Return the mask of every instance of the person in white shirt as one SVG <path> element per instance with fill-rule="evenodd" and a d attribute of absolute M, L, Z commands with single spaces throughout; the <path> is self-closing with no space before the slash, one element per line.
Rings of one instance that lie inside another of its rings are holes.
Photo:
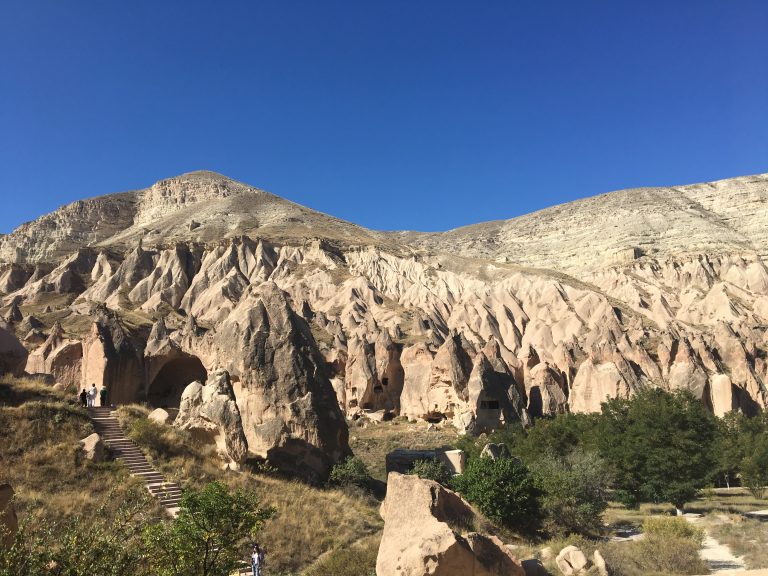
<path fill-rule="evenodd" d="M 93 383 L 91 388 L 88 392 L 88 396 L 87 400 L 88 404 L 88 407 L 93 407 L 96 405 L 97 389 L 95 383 Z"/>
<path fill-rule="evenodd" d="M 265 555 L 264 551 L 260 548 L 258 544 L 254 544 L 252 553 L 251 558 L 252 576 L 262 576 L 263 572 L 264 560 Z"/>

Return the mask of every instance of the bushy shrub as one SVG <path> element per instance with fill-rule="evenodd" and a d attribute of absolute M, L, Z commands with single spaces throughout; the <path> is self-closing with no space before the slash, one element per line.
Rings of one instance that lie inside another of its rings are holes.
<path fill-rule="evenodd" d="M 636 541 L 607 545 L 601 550 L 614 576 L 647 576 L 651 574 L 670 574 L 691 575 L 708 573 L 708 567 L 699 555 L 703 532 L 682 518 L 671 517 L 647 518 L 643 525 L 645 537 Z"/>
<path fill-rule="evenodd" d="M 160 454 L 167 454 L 172 452 L 169 440 L 166 436 L 167 431 L 165 427 L 151 420 L 144 418 L 140 418 L 130 422 L 127 427 L 127 436 L 138 445 L 149 449 Z"/>
<path fill-rule="evenodd" d="M 704 536 L 703 530 L 695 526 L 683 518 L 667 516 L 651 517 L 645 519 L 643 523 L 643 531 L 647 538 L 658 538 L 662 539 L 673 538 L 680 538 L 693 541 L 699 546 L 703 540 Z"/>
<path fill-rule="evenodd" d="M 441 461 L 434 459 L 426 459 L 424 460 L 417 460 L 413 465 L 409 473 L 424 479 L 432 480 L 446 486 L 451 482 L 452 475 Z"/>
<path fill-rule="evenodd" d="M 333 466 L 329 478 L 329 483 L 339 486 L 351 486 L 353 485 L 363 487 L 367 486 L 370 480 L 370 475 L 364 462 L 359 457 L 351 456 Z"/>
<path fill-rule="evenodd" d="M 453 487 L 470 502 L 476 505 L 486 517 L 507 527 L 518 530 L 530 530 L 536 528 L 540 513 L 539 492 L 527 467 L 517 458 L 476 458 L 469 462 L 463 474 L 453 477 Z"/>
<path fill-rule="evenodd" d="M 598 534 L 603 528 L 602 515 L 608 505 L 608 487 L 610 478 L 605 464 L 601 458 L 594 453 L 576 450 L 565 457 L 550 455 L 540 458 L 532 466 L 537 487 L 541 490 L 541 502 L 548 529 L 553 532 L 588 534 Z"/>

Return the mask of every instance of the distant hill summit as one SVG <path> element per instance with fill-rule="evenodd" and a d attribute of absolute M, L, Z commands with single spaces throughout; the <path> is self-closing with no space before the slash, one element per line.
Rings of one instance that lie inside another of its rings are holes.
<path fill-rule="evenodd" d="M 223 368 L 230 376 L 249 452 L 289 468 L 298 464 L 317 478 L 348 453 L 346 418 L 383 411 L 429 422 L 450 421 L 459 431 L 478 434 L 509 423 L 557 413 L 596 411 L 607 397 L 626 397 L 645 387 L 689 390 L 715 413 L 762 411 L 768 404 L 768 175 L 757 175 L 688 186 L 624 190 L 572 202 L 513 219 L 488 222 L 439 233 L 373 231 L 296 204 L 259 189 L 211 172 L 194 172 L 157 182 L 149 188 L 74 202 L 0 237 L 0 365 L 47 373 L 68 386 L 106 382 L 117 401 L 177 402 L 189 382 Z"/>
<path fill-rule="evenodd" d="M 683 253 L 710 253 L 751 252 L 766 256 L 768 250 L 768 173 L 694 185 L 664 188 L 639 188 L 607 193 L 559 205 L 520 217 L 472 225 L 442 233 L 426 234 L 403 234 L 402 239 L 427 249 L 464 254 L 490 259 L 503 258 L 521 265 L 570 271 L 578 274 L 581 269 L 593 269 L 642 255 L 657 256 L 679 255 Z"/>
<path fill-rule="evenodd" d="M 367 231 L 359 227 L 301 206 L 264 191 L 209 171 L 196 171 L 160 181 L 145 189 L 107 195 L 71 203 L 20 227 L 0 240 L 0 260 L 18 263 L 55 262 L 78 248 L 89 246 L 106 246 L 125 247 L 137 242 L 140 237 L 148 244 L 155 242 L 167 243 L 187 240 L 205 242 L 242 235 L 259 234 L 276 238 L 300 238 L 318 235 L 333 238 L 368 238 Z"/>

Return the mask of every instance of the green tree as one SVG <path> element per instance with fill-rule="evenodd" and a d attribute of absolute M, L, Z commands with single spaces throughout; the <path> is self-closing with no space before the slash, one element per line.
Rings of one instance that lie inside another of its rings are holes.
<path fill-rule="evenodd" d="M 608 505 L 608 490 L 610 478 L 605 462 L 594 452 L 587 452 L 577 449 L 564 457 L 553 455 L 544 456 L 531 465 L 536 484 L 542 494 L 541 498 L 542 510 L 546 518 L 547 528 L 553 532 L 592 534 L 599 534 L 603 527 L 602 515 Z"/>
<path fill-rule="evenodd" d="M 544 456 L 552 456 L 565 457 L 576 449 L 589 450 L 595 449 L 596 443 L 596 434 L 599 418 L 598 414 L 564 414 L 549 418 L 540 418 L 534 421 L 534 425 L 521 434 L 514 436 L 516 443 L 508 446 L 511 452 L 521 457 L 527 463 L 531 463 Z"/>
<path fill-rule="evenodd" d="M 744 433 L 747 425 L 746 418 L 742 413 L 732 411 L 727 413 L 724 417 L 717 420 L 717 433 L 713 448 L 716 460 L 716 470 L 715 475 L 716 481 L 729 487 L 739 474 L 742 462 L 745 456 Z"/>
<path fill-rule="evenodd" d="M 715 466 L 714 442 L 716 435 L 715 417 L 708 412 L 702 403 L 687 392 L 682 391 L 671 394 L 659 389 L 644 389 L 628 400 L 616 398 L 603 403 L 599 426 L 598 446 L 601 454 L 614 469 L 615 485 L 619 490 L 618 496 L 628 505 L 635 505 L 641 501 L 670 502 L 680 511 L 707 483 Z"/>
<path fill-rule="evenodd" d="M 221 482 L 211 482 L 199 491 L 190 490 L 185 492 L 181 501 L 178 516 L 170 521 L 150 525 L 145 529 L 144 538 L 149 551 L 152 574 L 159 576 L 228 576 L 238 568 L 248 551 L 248 544 L 254 540 L 262 526 L 274 513 L 273 508 L 261 508 L 259 500 L 254 494 L 241 491 L 230 492 L 229 488 Z"/>
<path fill-rule="evenodd" d="M 527 467 L 518 458 L 499 458 L 495 460 L 490 458 L 482 457 L 470 460 L 463 474 L 453 477 L 453 487 L 470 502 L 476 505 L 483 514 L 490 519 L 510 528 L 521 529 L 534 529 L 537 525 L 540 512 L 539 492 Z"/>
<path fill-rule="evenodd" d="M 761 499 L 765 496 L 766 487 L 768 484 L 768 433 L 765 432 L 757 436 L 750 438 L 745 450 L 745 455 L 740 463 L 740 467 L 743 484 L 747 487 L 755 498 Z"/>

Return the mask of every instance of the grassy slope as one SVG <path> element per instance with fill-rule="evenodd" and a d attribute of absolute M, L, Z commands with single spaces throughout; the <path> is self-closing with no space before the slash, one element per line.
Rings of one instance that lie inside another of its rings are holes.
<path fill-rule="evenodd" d="M 249 463 L 240 474 L 221 470 L 218 459 L 210 449 L 195 442 L 189 434 L 152 423 L 146 419 L 147 410 L 136 405 L 119 409 L 119 416 L 130 432 L 131 438 L 143 447 L 155 464 L 167 477 L 177 479 L 183 486 L 198 486 L 215 479 L 223 481 L 232 487 L 250 490 L 259 496 L 263 504 L 274 506 L 277 511 L 276 517 L 268 523 L 260 538 L 268 552 L 269 564 L 273 570 L 288 573 L 295 573 L 308 567 L 321 556 L 350 546 L 359 540 L 377 537 L 383 526 L 379 513 L 379 502 L 368 494 L 357 490 L 344 490 L 316 487 L 283 477 Z"/>
<path fill-rule="evenodd" d="M 123 422 L 140 422 L 137 438 L 167 477 L 179 479 L 188 486 L 199 486 L 213 479 L 222 479 L 231 486 L 255 491 L 265 504 L 277 507 L 277 516 L 262 533 L 262 543 L 268 548 L 271 569 L 286 574 L 305 570 L 308 576 L 338 574 L 338 566 L 354 564 L 365 576 L 373 565 L 383 522 L 378 515 L 379 502 L 362 491 L 318 488 L 278 476 L 252 465 L 240 474 L 222 471 L 211 449 L 196 444 L 189 435 L 147 422 L 144 408 L 122 408 Z M 117 463 L 92 464 L 78 457 L 78 441 L 93 431 L 84 409 L 74 406 L 48 386 L 29 379 L 0 378 L 0 482 L 11 482 L 17 493 L 17 505 L 21 515 L 39 503 L 47 515 L 58 519 L 77 513 L 87 517 L 113 489 L 118 496 L 134 482 Z M 689 505 L 687 510 L 706 514 L 706 527 L 715 537 L 730 545 L 736 554 L 746 554 L 749 567 L 767 567 L 768 559 L 763 550 L 768 542 L 768 525 L 741 518 L 740 512 L 768 508 L 767 501 L 754 499 L 745 490 L 707 492 Z M 452 429 L 427 429 L 426 425 L 400 421 L 356 427 L 351 430 L 352 446 L 376 477 L 383 478 L 383 456 L 394 447 L 427 448 L 449 445 L 456 439 Z M 516 539 L 520 558 L 534 557 L 542 547 L 550 545 L 556 554 L 564 546 L 575 542 L 588 552 L 598 546 L 609 561 L 624 563 L 633 552 L 625 543 L 598 543 L 569 538 L 525 544 Z M 611 531 L 640 525 L 645 517 L 673 512 L 669 505 L 644 505 L 638 510 L 628 510 L 613 503 L 604 516 Z M 620 569 L 619 574 L 634 575 L 634 571 Z"/>
<path fill-rule="evenodd" d="M 20 515 L 39 505 L 46 516 L 58 520 L 77 513 L 88 519 L 111 492 L 113 501 L 118 502 L 123 494 L 136 483 L 127 474 L 121 465 L 114 463 L 93 464 L 79 456 L 79 440 L 94 432 L 84 409 L 69 403 L 48 386 L 31 379 L 18 379 L 5 376 L 0 378 L 0 482 L 10 483 L 16 492 L 16 506 Z"/>

